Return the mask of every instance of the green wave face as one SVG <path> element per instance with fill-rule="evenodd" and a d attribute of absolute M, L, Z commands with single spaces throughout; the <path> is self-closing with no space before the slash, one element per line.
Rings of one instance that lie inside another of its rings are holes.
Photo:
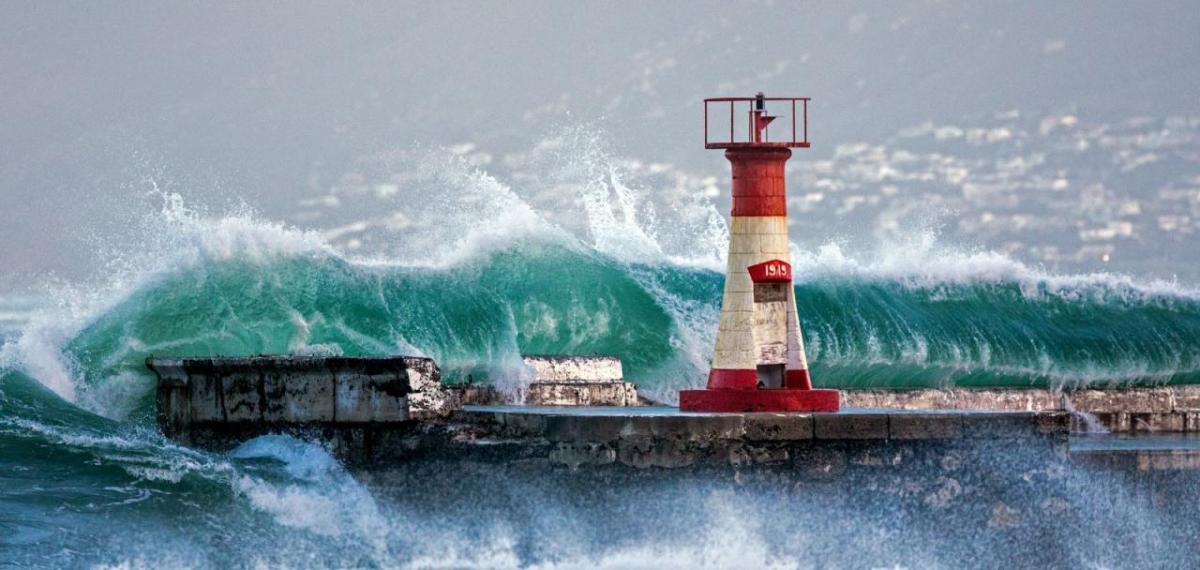
<path fill-rule="evenodd" d="M 415 352 L 436 358 L 450 380 L 498 380 L 518 370 L 518 354 L 615 354 L 624 360 L 627 377 L 649 392 L 669 399 L 678 388 L 704 384 L 724 279 L 718 273 L 669 265 L 623 264 L 601 255 L 543 242 L 525 242 L 452 268 L 426 269 L 364 266 L 331 256 L 276 257 L 268 261 L 211 260 L 171 273 L 144 287 L 91 323 L 67 344 L 66 352 L 87 386 L 102 385 L 112 377 L 140 378 L 143 407 L 149 405 L 149 378 L 141 364 L 146 356 L 236 355 L 320 351 L 352 355 Z M 1200 301 L 1183 293 L 1157 292 L 1101 278 L 1065 284 L 1020 282 L 1012 280 L 912 283 L 897 279 L 825 274 L 801 279 L 796 291 L 815 383 L 835 387 L 962 385 L 967 386 L 1034 386 L 1182 382 L 1200 381 Z"/>
<path fill-rule="evenodd" d="M 1167 294 L 1152 294 L 1130 286 L 1097 282 L 1060 286 L 1002 281 L 915 286 L 896 282 L 865 282 L 853 280 L 824 280 L 801 285 L 796 291 L 816 380 L 832 386 L 1069 386 L 1168 383 L 1192 383 L 1200 380 L 1200 303 L 1197 299 Z"/>
<path fill-rule="evenodd" d="M 673 320 L 622 266 L 602 258 L 572 253 L 560 247 L 532 244 L 526 248 L 501 251 L 470 265 L 438 270 L 359 266 L 334 257 L 296 257 L 275 259 L 265 263 L 238 260 L 207 262 L 169 275 L 141 289 L 91 323 L 69 342 L 65 349 L 87 386 L 102 383 L 108 378 L 127 374 L 144 375 L 144 358 L 149 355 L 168 356 L 248 355 L 265 353 L 322 352 L 356 355 L 418 352 L 436 358 L 450 380 L 484 380 L 514 371 L 521 353 L 620 354 L 631 377 L 649 379 L 648 373 L 673 358 Z"/>

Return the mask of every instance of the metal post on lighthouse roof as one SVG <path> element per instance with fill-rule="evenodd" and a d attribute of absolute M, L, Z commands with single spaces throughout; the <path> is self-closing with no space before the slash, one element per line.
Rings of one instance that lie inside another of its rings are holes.
<path fill-rule="evenodd" d="M 723 149 L 732 169 L 732 205 L 727 269 L 712 365 L 705 388 L 680 391 L 680 409 L 686 411 L 739 412 L 837 411 L 841 403 L 838 391 L 812 388 L 793 283 L 787 227 L 785 167 L 793 148 L 807 148 L 807 98 L 771 98 L 760 92 L 753 97 L 705 99 L 705 148 Z M 707 125 L 710 104 L 729 109 L 731 126 L 729 140 L 710 140 Z M 771 142 L 767 129 L 777 117 L 767 114 L 774 103 L 791 110 L 791 134 L 779 142 Z M 746 109 L 747 140 L 733 140 L 737 109 Z M 797 138 L 796 102 L 803 110 L 803 137 Z"/>

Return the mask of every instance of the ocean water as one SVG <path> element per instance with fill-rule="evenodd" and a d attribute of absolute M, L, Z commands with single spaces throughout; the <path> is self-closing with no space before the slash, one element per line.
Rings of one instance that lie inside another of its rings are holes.
<path fill-rule="evenodd" d="M 670 402 L 679 388 L 703 385 L 723 286 L 719 258 L 682 256 L 653 247 L 656 237 L 615 217 L 597 217 L 586 237 L 546 223 L 510 198 L 487 223 L 451 239 L 424 238 L 429 257 L 348 254 L 329 245 L 324 236 L 243 213 L 208 216 L 185 209 L 178 197 L 164 194 L 164 208 L 146 220 L 147 241 L 115 258 L 104 280 L 48 287 L 38 296 L 3 295 L 0 308 L 0 562 L 22 567 L 760 567 L 960 567 L 986 555 L 998 565 L 1034 562 L 1045 549 L 1078 566 L 1113 567 L 1146 561 L 1183 565 L 1197 553 L 1195 518 L 1160 506 L 1162 491 L 1119 475 L 1084 472 L 1054 478 L 1052 498 L 1074 505 L 1071 531 L 1056 523 L 1054 503 L 1006 505 L 1038 520 L 1038 544 L 1024 544 L 1001 531 L 970 528 L 966 505 L 923 511 L 818 486 L 792 489 L 668 478 L 586 493 L 519 473 L 478 473 L 478 466 L 421 467 L 419 485 L 402 483 L 410 474 L 350 473 L 317 443 L 278 436 L 258 438 L 225 455 L 183 448 L 160 437 L 153 425 L 153 380 L 143 366 L 145 356 L 411 353 L 437 358 L 449 381 L 487 381 L 507 389 L 522 380 L 520 353 L 611 354 L 622 357 L 628 378 L 647 394 Z M 794 251 L 796 290 L 815 384 L 822 386 L 1015 386 L 1150 385 L 1200 382 L 1200 291 L 1181 283 L 1141 280 L 1117 274 L 1054 275 L 995 253 L 955 250 L 923 232 L 914 240 L 859 257 L 832 243 L 813 251 Z M 1177 501 L 1195 501 L 1197 485 L 1171 480 Z M 1009 450 L 1004 462 L 1020 464 L 1020 450 Z M 912 492 L 940 496 L 934 487 Z"/>

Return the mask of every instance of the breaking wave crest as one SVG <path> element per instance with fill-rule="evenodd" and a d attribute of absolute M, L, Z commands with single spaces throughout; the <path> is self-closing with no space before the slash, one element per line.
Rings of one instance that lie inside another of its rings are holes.
<path fill-rule="evenodd" d="M 127 273 L 118 295 L 44 315 L 5 348 L 5 359 L 62 395 L 106 416 L 121 417 L 150 409 L 151 380 L 142 363 L 146 356 L 250 355 L 264 353 L 370 354 L 409 353 L 435 357 L 450 379 L 501 382 L 520 373 L 520 353 L 613 354 L 623 358 L 627 376 L 648 393 L 670 401 L 677 389 L 704 383 L 721 296 L 722 274 L 710 267 L 660 258 L 627 259 L 560 231 L 527 232 L 441 266 L 413 265 L 345 257 L 313 234 L 240 216 L 211 219 L 179 213 L 177 204 L 167 209 L 176 249 L 153 256 L 152 270 Z M 824 386 L 1048 386 L 1200 382 L 1200 293 L 1169 282 L 1141 283 L 1121 275 L 1049 275 L 997 254 L 952 251 L 925 236 L 862 261 L 846 254 L 836 244 L 794 254 L 797 296 L 815 382 Z"/>

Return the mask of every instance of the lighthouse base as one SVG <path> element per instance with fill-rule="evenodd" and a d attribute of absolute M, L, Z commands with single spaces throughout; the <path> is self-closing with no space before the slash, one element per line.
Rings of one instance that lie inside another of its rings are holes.
<path fill-rule="evenodd" d="M 734 413 L 749 412 L 837 412 L 840 406 L 840 399 L 838 390 L 822 389 L 784 389 L 753 389 L 749 390 L 727 389 L 709 389 L 681 390 L 680 395 L 679 407 L 681 411 Z"/>

